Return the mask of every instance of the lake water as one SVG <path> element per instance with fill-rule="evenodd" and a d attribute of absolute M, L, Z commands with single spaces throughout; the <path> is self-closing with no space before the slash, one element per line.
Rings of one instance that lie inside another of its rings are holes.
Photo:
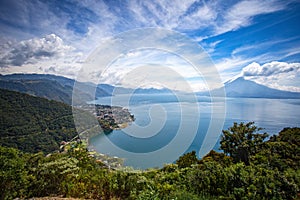
<path fill-rule="evenodd" d="M 276 134 L 285 127 L 291 127 L 300 126 L 300 99 L 271 99 L 249 98 L 237 98 L 215 99 L 212 101 L 209 97 L 185 98 L 178 98 L 178 96 L 165 94 L 154 94 L 150 95 L 140 94 L 129 95 L 120 95 L 113 97 L 103 97 L 94 102 L 100 104 L 126 106 L 137 119 L 126 128 L 121 130 L 115 130 L 109 134 L 100 134 L 90 139 L 90 144 L 99 152 L 113 156 L 121 157 L 125 159 L 125 165 L 143 169 L 155 167 L 161 167 L 165 164 L 174 162 L 180 155 L 193 150 L 197 152 L 198 157 L 202 157 L 212 149 L 219 150 L 219 140 L 222 130 L 232 126 L 233 122 L 245 122 L 254 121 L 258 127 L 266 128 L 261 132 L 266 132 L 270 135 Z"/>

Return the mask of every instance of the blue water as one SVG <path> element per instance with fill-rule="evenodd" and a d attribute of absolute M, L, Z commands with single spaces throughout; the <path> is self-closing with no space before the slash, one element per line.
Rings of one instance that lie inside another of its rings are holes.
<path fill-rule="evenodd" d="M 197 97 L 177 96 L 168 94 L 162 95 L 161 94 L 153 95 L 134 94 L 130 96 L 126 95 L 121 95 L 113 97 L 104 97 L 94 102 L 100 104 L 126 106 L 134 116 L 136 120 L 126 128 L 121 130 L 115 130 L 109 134 L 100 134 L 90 139 L 90 144 L 99 152 L 113 156 L 125 158 L 125 165 L 143 169 L 154 167 L 160 167 L 167 163 L 174 162 L 181 154 L 194 150 L 200 158 L 204 156 L 210 149 L 219 150 L 219 138 L 221 134 L 221 130 L 232 126 L 233 122 L 244 122 L 255 121 L 257 126 L 264 128 L 263 132 L 267 132 L 270 135 L 276 134 L 285 127 L 291 127 L 300 126 L 300 99 L 271 99 L 249 98 L 240 98 L 214 99 L 213 101 L 208 97 Z"/>

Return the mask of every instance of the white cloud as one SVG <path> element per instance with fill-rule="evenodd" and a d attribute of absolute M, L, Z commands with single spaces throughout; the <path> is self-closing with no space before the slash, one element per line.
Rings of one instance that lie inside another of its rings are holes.
<path fill-rule="evenodd" d="M 202 43 L 202 47 L 204 48 L 207 53 L 211 54 L 215 52 L 215 48 L 224 40 L 217 40 L 217 41 L 209 43 Z"/>
<path fill-rule="evenodd" d="M 50 34 L 42 38 L 38 38 L 22 41 L 16 44 L 10 44 L 13 46 L 6 46 L 6 52 L 0 55 L 1 57 L 0 67 L 17 66 L 21 66 L 27 64 L 35 64 L 41 61 L 48 59 L 53 59 L 65 56 L 65 54 L 73 50 L 74 50 L 71 46 L 65 45 L 60 37 L 59 37 L 54 34 Z"/>
<path fill-rule="evenodd" d="M 254 62 L 243 68 L 242 73 L 243 76 L 271 76 L 279 74 L 287 74 L 291 73 L 294 74 L 300 72 L 300 63 L 292 63 L 278 62 L 275 61 L 261 65 L 255 62 Z"/>
<path fill-rule="evenodd" d="M 21 1 L 11 0 L 0 8 L 0 18 L 9 24 L 13 24 L 25 30 L 31 30 L 24 33 L 17 28 L 14 32 L 11 25 L 4 26 L 2 31 L 9 30 L 9 35 L 13 32 L 21 38 L 29 32 L 33 34 L 49 34 L 51 31 L 70 41 L 75 42 L 86 37 L 96 37 L 114 34 L 134 28 L 153 27 L 162 27 L 180 31 L 206 29 L 211 30 L 198 37 L 205 37 L 223 33 L 229 31 L 236 30 L 252 23 L 252 18 L 258 15 L 263 14 L 271 13 L 285 8 L 286 3 L 274 0 L 264 1 L 255 0 L 249 1 L 241 1 L 228 8 L 224 9 L 222 4 L 228 4 L 223 1 L 206 1 L 188 0 L 184 1 L 180 0 L 169 1 L 161 0 L 145 1 L 135 0 L 116 3 L 93 0 L 87 1 L 75 1 L 71 4 L 63 2 L 59 6 L 52 2 L 43 2 L 35 0 L 29 1 Z M 83 29 L 83 35 L 78 36 L 76 32 L 79 29 Z M 11 14 L 13 10 L 14 18 Z"/>
<path fill-rule="evenodd" d="M 98 81 L 104 83 L 115 85 L 121 85 L 125 87 L 132 87 L 130 88 L 141 87 L 158 86 L 157 82 L 161 84 L 160 87 L 164 86 L 176 90 L 188 91 L 188 89 L 196 91 L 203 90 L 203 88 L 207 88 L 203 80 L 208 77 L 201 77 L 205 75 L 210 76 L 208 68 L 212 67 L 206 61 L 205 57 L 199 61 L 202 65 L 201 70 L 191 65 L 188 61 L 174 53 L 161 49 L 136 49 L 119 55 L 114 62 L 105 67 L 105 66 L 98 61 L 93 65 L 94 58 L 99 58 L 98 54 L 102 55 L 102 51 L 94 55 L 91 59 L 91 66 L 87 66 L 86 69 L 90 68 L 90 73 L 88 75 L 88 80 L 96 82 Z M 164 40 L 157 41 L 160 46 L 168 45 L 168 42 Z M 195 53 L 191 51 L 189 55 L 186 54 L 181 56 L 191 56 Z M 109 54 L 110 50 L 115 51 L 114 48 L 106 51 L 107 55 Z M 213 73 L 212 77 L 215 77 L 216 73 Z M 191 88 L 186 88 L 188 84 Z M 200 59 L 199 54 L 196 56 Z M 143 43 L 147 43 L 146 39 Z M 111 47 L 114 45 L 108 45 Z M 202 71 L 203 75 L 200 75 Z M 184 49 L 185 47 L 180 47 Z M 205 64 L 209 66 L 204 66 Z"/>
<path fill-rule="evenodd" d="M 49 34 L 49 32 L 53 32 L 69 42 L 75 43 L 75 47 L 80 47 L 86 50 L 87 46 L 92 45 L 101 37 L 108 36 L 134 28 L 151 27 L 163 27 L 180 31 L 185 30 L 212 29 L 215 27 L 215 33 L 211 32 L 203 35 L 199 35 L 199 38 L 207 37 L 211 34 L 221 33 L 237 29 L 250 24 L 252 17 L 261 14 L 274 12 L 284 8 L 283 3 L 278 3 L 278 1 L 241 1 L 231 7 L 227 10 L 222 7 L 223 2 L 210 1 L 206 2 L 205 1 L 189 0 L 185 1 L 177 0 L 171 2 L 158 0 L 150 1 L 144 1 L 134 0 L 117 4 L 94 0 L 88 1 L 75 1 L 69 9 L 64 9 L 71 5 L 62 2 L 62 6 L 58 6 L 51 2 L 29 1 L 27 2 L 12 0 L 9 4 L 2 7 L 0 11 L 0 18 L 8 22 L 7 24 L 14 24 L 26 30 L 30 30 L 35 34 Z M 83 26 L 87 28 L 87 32 L 83 35 L 77 35 L 75 30 Z M 22 32 L 18 29 L 15 29 L 16 34 L 23 39 L 22 35 L 26 35 L 28 31 Z M 9 30 L 6 35 L 12 34 L 11 26 L 6 26 L 2 31 Z M 13 9 L 14 17 L 10 16 Z M 85 43 L 81 45 L 78 43 Z"/>
<path fill-rule="evenodd" d="M 273 88 L 284 90 L 295 91 L 300 92 L 300 86 L 299 88 L 300 82 L 300 63 L 290 63 L 273 61 L 273 62 L 266 63 L 262 65 L 259 64 L 255 62 L 252 63 L 243 68 L 241 75 L 245 77 L 246 79 L 250 79 L 259 83 L 270 87 Z"/>
<path fill-rule="evenodd" d="M 286 42 L 290 42 L 297 38 L 289 38 L 285 39 L 281 39 L 270 41 L 263 42 L 258 44 L 240 46 L 232 50 L 231 55 L 228 57 L 219 58 L 219 59 L 215 61 L 216 66 L 220 73 L 224 82 L 233 77 L 239 75 L 244 66 L 246 66 L 254 62 L 267 63 L 271 62 L 275 60 L 282 60 L 291 55 L 297 54 L 299 50 L 295 47 L 285 48 L 279 49 L 275 51 L 270 51 L 269 49 L 278 44 L 283 44 Z M 209 44 L 204 47 L 214 53 L 213 48 L 211 50 Z M 260 54 L 257 53 L 253 56 L 249 55 L 249 53 L 255 52 L 260 51 Z M 212 48 L 214 45 L 212 42 Z"/>
<path fill-rule="evenodd" d="M 186 1 L 176 0 L 171 2 L 169 1 L 164 1 L 157 0 L 153 1 L 130 1 L 129 5 L 129 9 L 132 11 L 133 17 L 140 26 L 158 26 L 167 28 L 172 29 L 176 28 L 180 22 L 180 21 L 183 16 L 187 11 L 191 5 L 196 1 L 194 0 L 190 0 Z"/>
<path fill-rule="evenodd" d="M 75 50 L 76 49 L 68 44 L 67 46 L 61 38 L 54 34 L 51 34 L 41 38 L 36 38 L 28 40 L 24 40 L 19 42 L 14 42 L 8 41 L 1 45 L 0 64 L 0 73 L 8 74 L 11 73 L 42 73 L 62 75 L 67 77 L 74 78 L 81 67 L 81 63 L 82 53 Z"/>
<path fill-rule="evenodd" d="M 134 19 L 132 23 L 140 27 L 163 27 L 168 29 L 179 30 L 177 31 L 195 30 L 203 28 L 207 28 L 213 24 L 217 17 L 217 3 L 212 1 L 206 2 L 200 2 L 196 0 L 180 1 L 182 0 L 168 1 L 162 1 L 158 0 L 152 1 L 140 1 L 136 0 L 134 1 L 130 1 L 128 7 L 131 12 L 128 14 Z"/>
<path fill-rule="evenodd" d="M 288 58 L 288 57 L 300 54 L 300 47 L 299 49 L 300 43 L 299 45 L 295 45 L 295 47 L 292 47 L 284 49 L 282 52 L 284 54 L 283 57 L 284 58 Z"/>
<path fill-rule="evenodd" d="M 266 1 L 254 0 L 249 0 L 239 1 L 231 7 L 224 9 L 222 4 L 225 3 L 221 1 L 215 2 L 217 1 L 200 2 L 195 0 L 185 1 L 157 1 L 159 0 L 151 1 L 137 1 L 130 1 L 128 8 L 130 9 L 134 23 L 140 27 L 158 26 L 181 31 L 189 30 L 210 29 L 210 35 L 218 35 L 229 31 L 233 31 L 252 24 L 252 19 L 256 16 L 263 14 L 266 14 L 278 11 L 286 8 L 286 3 L 275 0 Z M 201 37 L 207 37 L 207 35 L 202 35 Z"/>
<path fill-rule="evenodd" d="M 138 76 L 142 76 L 146 74 L 146 70 L 151 68 L 150 71 L 155 72 L 155 78 L 159 81 L 163 81 L 166 79 L 166 75 L 163 69 L 168 68 L 169 70 L 173 70 L 176 76 L 180 75 L 182 77 L 186 78 L 190 78 L 195 76 L 199 76 L 197 72 L 191 65 L 177 55 L 159 50 L 150 49 L 152 50 L 138 50 L 129 52 L 121 56 L 109 66 L 107 67 L 102 75 L 101 82 L 112 84 L 120 83 L 127 75 L 127 74 L 132 73 L 140 68 L 144 68 L 145 72 L 139 75 L 135 73 L 134 75 Z M 133 80 L 129 79 L 130 83 Z M 171 76 L 171 74 L 168 75 Z M 171 78 L 168 79 L 171 80 Z"/>
<path fill-rule="evenodd" d="M 190 30 L 203 28 L 207 28 L 213 25 L 217 18 L 217 12 L 216 5 L 215 3 L 211 1 L 210 4 L 207 3 L 203 5 L 198 7 L 198 9 L 194 12 L 188 14 L 184 17 L 182 17 L 182 19 L 179 24 L 177 28 L 180 29 L 186 30 L 186 29 Z"/>
<path fill-rule="evenodd" d="M 92 27 L 95 25 L 100 26 L 105 31 L 109 31 L 113 34 L 123 31 L 129 30 L 133 28 L 154 27 L 162 27 L 180 31 L 206 29 L 210 29 L 210 35 L 216 35 L 241 28 L 250 25 L 254 16 L 275 12 L 284 9 L 288 3 L 275 0 L 264 1 L 256 0 L 250 0 L 239 1 L 231 6 L 224 8 L 225 1 L 207 1 L 188 0 L 184 1 L 180 0 L 169 1 L 163 0 L 144 1 L 136 0 L 128 1 L 117 4 L 110 4 L 99 1 L 92 0 L 90 1 L 77 1 L 78 5 L 83 7 L 91 11 L 99 17 L 99 21 L 89 25 Z M 198 37 L 207 37 L 208 32 L 203 35 Z"/>
<path fill-rule="evenodd" d="M 232 56 L 219 59 L 215 64 L 220 73 L 225 73 L 235 71 L 239 73 L 243 66 L 245 66 L 251 63 L 257 61 L 255 60 L 259 60 L 262 62 L 266 62 L 272 59 L 274 57 L 269 54 L 270 53 L 267 53 L 252 57 L 238 56 L 232 55 Z"/>
<path fill-rule="evenodd" d="M 234 49 L 231 54 L 234 56 L 237 55 L 242 54 L 246 54 L 249 52 L 255 52 L 259 50 L 268 50 L 268 48 L 271 48 L 275 46 L 276 45 L 280 45 L 288 43 L 292 43 L 295 44 L 295 42 L 299 39 L 298 35 L 297 37 L 286 38 L 282 39 L 272 40 L 256 43 L 249 45 L 244 45 Z M 283 55 L 282 59 L 283 58 L 288 56 L 287 53 L 293 53 L 299 51 L 299 48 L 297 49 L 293 47 L 291 48 L 285 48 L 276 50 L 277 55 L 278 54 L 282 54 Z M 298 45 L 297 45 L 295 46 L 300 46 Z"/>
<path fill-rule="evenodd" d="M 68 37 L 72 36 L 72 32 L 68 31 L 65 27 L 70 19 L 68 15 L 60 15 L 59 11 L 53 12 L 50 6 L 45 2 L 37 0 L 25 1 L 11 0 L 9 1 L 3 1 L 2 0 L 3 4 L 0 8 L 0 19 L 5 23 L 1 23 L 1 34 L 11 39 L 24 40 L 35 37 L 39 37 L 42 35 L 46 35 L 53 32 L 57 35 L 63 36 L 65 35 Z"/>
<path fill-rule="evenodd" d="M 223 20 L 221 20 L 216 24 L 215 31 L 217 35 L 220 34 L 230 31 L 233 31 L 246 26 L 250 25 L 252 22 L 253 17 L 257 16 L 258 15 L 270 13 L 275 12 L 281 10 L 285 8 L 285 6 L 282 2 L 274 0 L 265 1 L 261 0 L 245 0 L 237 3 L 224 13 Z"/>

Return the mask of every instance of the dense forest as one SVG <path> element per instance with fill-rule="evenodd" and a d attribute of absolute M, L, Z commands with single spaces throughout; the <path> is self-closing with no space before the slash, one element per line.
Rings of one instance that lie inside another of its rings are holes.
<path fill-rule="evenodd" d="M 266 133 L 260 133 L 260 129 L 252 122 L 235 124 L 227 130 L 223 131 L 220 142 L 221 149 L 224 153 L 212 151 L 199 161 L 193 151 L 180 157 L 175 163 L 166 165 L 162 168 L 142 171 L 134 170 L 125 167 L 121 170 L 108 169 L 102 162 L 92 157 L 84 144 L 77 142 L 70 143 L 66 151 L 59 153 L 55 153 L 45 157 L 43 153 L 32 154 L 23 152 L 14 148 L 0 147 L 0 159 L 1 199 L 25 198 L 45 196 L 60 196 L 93 199 L 277 199 L 299 199 L 300 171 L 300 128 L 285 128 L 279 134 L 268 138 Z"/>
<path fill-rule="evenodd" d="M 77 135 L 72 114 L 72 107 L 62 103 L 37 97 L 34 97 L 26 94 L 0 89 L 0 144 L 4 146 L 17 148 L 23 151 L 35 153 L 36 152 L 42 151 L 46 153 L 52 152 L 59 149 L 60 141 L 67 141 Z"/>

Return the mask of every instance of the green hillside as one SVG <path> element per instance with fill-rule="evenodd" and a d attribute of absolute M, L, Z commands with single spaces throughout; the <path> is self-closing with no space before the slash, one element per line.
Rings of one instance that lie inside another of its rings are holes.
<path fill-rule="evenodd" d="M 37 152 L 42 151 L 46 153 L 54 151 L 59 149 L 59 143 L 64 140 L 69 140 L 77 134 L 75 128 L 72 116 L 72 110 L 71 106 L 58 102 L 38 97 L 34 97 L 26 94 L 0 89 L 0 145 L 18 148 L 23 151 L 28 152 Z"/>
<path fill-rule="evenodd" d="M 45 98 L 62 102 L 69 104 L 71 104 L 72 92 L 72 87 L 70 86 L 64 86 L 55 81 L 49 80 L 0 80 L 0 88 L 15 91 L 24 93 L 36 96 Z"/>

